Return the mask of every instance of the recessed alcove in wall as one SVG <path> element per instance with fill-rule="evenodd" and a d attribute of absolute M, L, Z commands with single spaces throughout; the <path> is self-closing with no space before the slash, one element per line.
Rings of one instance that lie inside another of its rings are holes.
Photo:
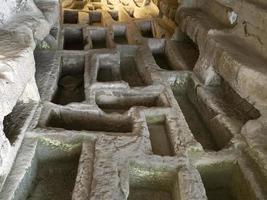
<path fill-rule="evenodd" d="M 243 125 L 249 120 L 258 118 L 261 114 L 255 108 L 244 99 L 243 99 L 224 81 L 221 86 L 210 87 L 206 87 L 196 84 L 196 79 L 189 78 L 186 80 L 174 85 L 172 89 L 175 97 L 196 140 L 202 144 L 203 148 L 209 151 L 212 150 L 217 151 L 226 147 L 235 134 L 239 133 Z"/>
<path fill-rule="evenodd" d="M 184 40 L 180 41 L 175 41 L 174 43 L 183 61 L 186 65 L 188 70 L 193 70 L 197 61 L 199 57 L 199 49 L 197 44 L 187 36 L 186 36 Z"/>
<path fill-rule="evenodd" d="M 152 38 L 154 37 L 153 30 L 152 21 L 142 21 L 137 23 L 142 36 L 146 38 Z"/>
<path fill-rule="evenodd" d="M 40 142 L 35 141 L 35 140 L 24 142 L 14 164 L 17 167 L 11 168 L 11 177 L 8 178 L 12 185 L 3 185 L 7 189 L 1 194 L 6 193 L 6 196 L 2 194 L 1 199 L 5 199 L 7 198 L 2 198 L 3 196 L 15 199 L 36 200 L 58 199 L 71 200 L 72 198 L 72 192 L 74 188 L 78 170 L 79 161 L 81 153 L 81 145 L 77 144 L 75 145 L 56 140 L 46 138 L 42 138 Z M 12 179 L 12 175 L 20 178 L 18 179 Z M 48 142 L 56 142 L 52 144 Z M 66 146 L 68 146 L 68 150 L 66 150 Z M 59 143 L 61 145 L 54 145 Z"/>
<path fill-rule="evenodd" d="M 155 60 L 157 65 L 161 68 L 167 70 L 172 70 L 171 65 L 169 59 L 165 53 L 163 52 L 165 51 L 160 51 L 162 52 L 157 52 L 153 53 L 153 56 Z"/>
<path fill-rule="evenodd" d="M 110 56 L 105 56 L 101 57 L 100 55 L 99 59 L 97 71 L 97 81 L 100 82 L 117 82 L 124 81 L 128 83 L 130 87 L 141 87 L 146 85 L 146 84 L 143 79 L 139 72 L 139 70 L 134 55 L 120 52 L 122 53 L 118 54 L 110 54 Z M 126 53 L 130 49 L 125 49 Z"/>
<path fill-rule="evenodd" d="M 66 24 L 77 24 L 78 22 L 78 11 L 66 10 L 62 11 L 64 12 L 64 17 L 63 17 L 65 25 Z"/>
<path fill-rule="evenodd" d="M 95 99 L 96 103 L 100 109 L 107 113 L 114 113 L 112 112 L 118 113 L 122 113 L 127 112 L 130 108 L 135 106 L 150 107 L 166 107 L 169 105 L 165 105 L 162 100 L 160 96 L 160 94 L 150 94 L 148 93 L 146 94 L 122 92 L 107 93 L 98 92 L 96 95 Z"/>
<path fill-rule="evenodd" d="M 148 43 L 154 59 L 156 63 L 161 69 L 168 70 L 193 70 L 194 67 L 199 57 L 199 52 L 198 47 L 190 38 L 185 35 L 183 40 L 168 40 L 164 39 L 148 38 Z"/>
<path fill-rule="evenodd" d="M 71 200 L 71 195 L 74 187 L 77 174 L 78 167 L 80 154 L 78 152 L 72 155 L 69 151 L 65 157 L 58 156 L 60 157 L 54 156 L 56 155 L 51 153 L 54 151 L 47 147 L 47 151 L 52 154 L 49 159 L 49 157 L 43 160 L 36 158 L 37 161 L 36 166 L 34 165 L 31 166 L 32 173 L 35 173 L 35 177 L 32 182 L 33 184 L 32 189 L 29 193 L 27 200 L 37 200 L 54 199 L 58 199 Z"/>
<path fill-rule="evenodd" d="M 131 86 L 129 87 L 141 87 L 146 85 L 141 75 L 140 75 L 138 67 L 136 63 L 136 57 L 131 55 L 129 56 L 125 55 L 121 55 L 120 60 L 120 72 L 122 80 L 126 82 Z"/>
<path fill-rule="evenodd" d="M 146 120 L 149 132 L 151 144 L 152 146 L 152 150 L 154 154 L 162 156 L 174 156 L 174 153 L 173 148 L 171 143 L 170 138 L 167 121 L 166 122 L 166 117 L 163 115 L 160 115 L 156 116 L 146 116 Z"/>
<path fill-rule="evenodd" d="M 172 70 L 176 69 L 176 68 L 173 63 L 173 60 L 177 59 L 175 58 L 177 57 L 172 57 L 171 59 L 168 51 L 166 51 L 167 47 L 167 42 L 165 39 L 161 39 L 149 38 L 148 41 L 148 45 L 155 61 L 159 68 L 166 70 Z"/>
<path fill-rule="evenodd" d="M 174 200 L 177 192 L 179 192 L 176 190 L 178 183 L 178 175 L 175 173 L 157 169 L 149 168 L 135 164 L 136 163 L 131 163 L 129 167 L 129 181 L 130 189 L 129 193 L 128 200 L 139 200 L 143 199 L 148 200 Z"/>
<path fill-rule="evenodd" d="M 64 32 L 64 44 L 63 49 L 66 50 L 83 50 L 84 48 L 84 43 L 83 32 L 82 28 L 65 27 Z"/>
<path fill-rule="evenodd" d="M 90 36 L 92 44 L 92 48 L 94 49 L 107 48 L 107 30 L 102 28 L 98 29 L 91 29 L 89 30 L 90 34 Z"/>
<path fill-rule="evenodd" d="M 113 25 L 113 39 L 116 44 L 128 44 L 127 34 L 126 33 L 127 29 L 126 25 L 120 24 L 116 24 L 118 25 Z"/>
<path fill-rule="evenodd" d="M 120 70 L 119 57 L 117 54 L 113 54 L 111 55 L 106 55 L 98 58 L 99 60 L 97 68 L 97 75 L 96 80 L 99 82 L 108 82 L 121 81 Z"/>
<path fill-rule="evenodd" d="M 250 160 L 242 161 L 242 167 L 238 162 L 234 162 L 224 161 L 202 165 L 197 168 L 201 176 L 206 192 L 206 194 L 209 200 L 246 200 L 257 199 L 259 198 L 258 193 L 262 197 L 263 194 L 266 195 L 266 190 L 263 184 L 265 181 L 263 177 L 258 169 L 256 165 L 249 161 Z"/>
<path fill-rule="evenodd" d="M 100 25 L 101 25 L 102 21 L 102 13 L 99 11 L 89 11 L 89 25 L 95 25 L 93 26 Z"/>
<path fill-rule="evenodd" d="M 84 56 L 82 55 L 63 55 L 61 59 L 61 72 L 58 83 L 58 86 L 53 98 L 52 102 L 58 104 L 65 105 L 72 102 L 79 102 L 84 101 L 85 97 L 84 92 Z"/>
<path fill-rule="evenodd" d="M 87 131 L 100 132 L 123 133 L 128 133 L 132 132 L 133 125 L 132 121 L 129 117 L 121 118 L 112 117 L 104 115 L 100 115 L 97 113 L 90 113 L 78 111 L 74 111 L 66 109 L 67 110 L 62 110 L 52 109 L 47 117 L 45 125 L 47 127 L 62 128 L 68 130 L 73 130 L 80 131 L 84 130 Z M 113 125 L 116 124 L 116 126 Z"/>

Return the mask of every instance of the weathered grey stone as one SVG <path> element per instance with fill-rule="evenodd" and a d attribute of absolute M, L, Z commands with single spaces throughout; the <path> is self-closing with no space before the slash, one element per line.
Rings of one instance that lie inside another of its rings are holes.
<path fill-rule="evenodd" d="M 0 10 L 0 123 L 0 147 L 0 199 L 6 200 L 13 199 L 43 200 L 47 199 L 104 200 L 161 200 L 240 199 L 244 200 L 259 199 L 267 199 L 266 118 L 267 114 L 266 103 L 267 99 L 265 86 L 267 82 L 266 59 L 266 6 L 262 0 L 238 0 L 234 1 L 216 0 L 130 0 L 114 1 L 64 0 L 60 6 L 58 0 L 23 0 L 9 1 L 3 0 Z"/>

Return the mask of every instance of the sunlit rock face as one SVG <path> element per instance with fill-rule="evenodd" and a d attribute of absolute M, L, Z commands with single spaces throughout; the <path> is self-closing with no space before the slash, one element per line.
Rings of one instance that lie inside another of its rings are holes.
<path fill-rule="evenodd" d="M 267 132 L 267 43 L 266 30 L 267 8 L 264 0 L 85 0 L 25 0 L 3 1 L 0 7 L 0 168 L 0 200 L 18 199 L 23 200 L 71 199 L 88 200 L 222 200 L 236 199 L 240 200 L 267 199 L 267 161 L 266 156 Z"/>

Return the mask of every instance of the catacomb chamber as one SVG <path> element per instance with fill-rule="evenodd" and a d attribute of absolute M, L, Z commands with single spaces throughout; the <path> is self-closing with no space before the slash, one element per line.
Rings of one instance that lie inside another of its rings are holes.
<path fill-rule="evenodd" d="M 261 0 L 240 0 L 232 1 L 210 0 L 120 0 L 49 0 L 12 2 L 4 1 L 0 7 L 0 79 L 1 83 L 0 114 L 1 123 L 0 144 L 0 199 L 7 200 L 15 199 L 24 200 L 50 199 L 111 200 L 233 200 L 267 199 L 266 143 L 267 77 L 266 3 Z"/>

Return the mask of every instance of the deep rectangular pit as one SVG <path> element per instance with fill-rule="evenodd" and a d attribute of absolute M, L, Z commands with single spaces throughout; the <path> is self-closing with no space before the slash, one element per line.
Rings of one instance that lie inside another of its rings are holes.
<path fill-rule="evenodd" d="M 161 52 L 163 53 L 153 53 L 153 56 L 158 66 L 163 69 L 170 70 L 171 70 L 170 63 L 168 58 L 165 53 Z"/>
<path fill-rule="evenodd" d="M 257 199 L 252 192 L 253 190 L 247 180 L 244 176 L 246 176 L 238 164 L 231 163 L 225 162 L 217 163 L 198 167 L 199 172 L 203 181 L 207 196 L 209 200 L 246 200 Z M 258 178 L 256 179 L 261 179 L 260 175 Z M 257 174 L 257 176 L 259 175 L 261 174 Z"/>
<path fill-rule="evenodd" d="M 72 102 L 81 102 L 85 100 L 84 89 L 84 56 L 80 55 L 81 56 L 71 56 L 67 55 L 69 56 L 63 56 L 62 58 L 61 67 L 62 69 L 58 83 L 58 87 L 57 90 L 54 95 L 52 102 L 56 104 L 65 105 Z"/>
<path fill-rule="evenodd" d="M 127 34 L 126 33 L 126 26 L 124 25 L 114 25 L 113 28 L 114 36 L 113 36 L 114 38 L 113 39 L 116 44 L 128 44 Z"/>
<path fill-rule="evenodd" d="M 144 81 L 143 81 L 141 76 L 138 71 L 138 69 L 136 65 L 135 58 L 134 56 L 122 56 L 120 62 L 120 72 L 123 81 L 128 82 L 128 84 L 132 87 L 140 87 L 145 85 Z"/>
<path fill-rule="evenodd" d="M 122 118 L 118 119 L 113 117 L 107 116 L 101 116 L 98 114 L 92 113 L 94 114 L 90 114 L 79 111 L 72 111 L 68 110 L 64 111 L 56 111 L 52 110 L 50 113 L 46 123 L 46 127 L 50 127 L 61 128 L 68 130 L 75 130 L 80 131 L 84 130 L 89 131 L 96 131 L 123 133 L 127 133 L 132 132 L 132 123 L 131 119 L 127 118 Z M 116 126 L 113 125 L 116 124 Z"/>
<path fill-rule="evenodd" d="M 76 11 L 64 10 L 64 23 L 67 24 L 77 24 L 78 22 L 78 12 Z"/>
<path fill-rule="evenodd" d="M 203 147 L 204 149 L 209 150 L 219 150 L 212 136 L 212 134 L 210 130 L 207 126 L 201 115 L 198 111 L 196 107 L 190 100 L 186 94 L 183 94 L 175 93 L 175 97 L 182 111 L 187 123 L 188 123 L 189 127 L 195 138 Z"/>
<path fill-rule="evenodd" d="M 118 55 L 119 54 L 103 54 L 97 59 L 99 59 L 97 73 L 97 81 L 100 82 L 108 82 L 121 81 L 120 68 L 120 63 L 119 65 L 120 59 Z"/>
<path fill-rule="evenodd" d="M 181 56 L 188 67 L 188 69 L 193 70 L 197 61 L 199 57 L 199 50 L 197 44 L 196 44 L 188 37 L 183 41 L 179 42 L 175 42 L 177 48 Z"/>
<path fill-rule="evenodd" d="M 162 156 L 174 156 L 174 153 L 173 148 L 171 144 L 170 137 L 169 135 L 167 126 L 165 116 L 152 116 L 154 117 L 149 116 L 151 117 L 146 117 L 147 124 L 149 132 L 151 144 L 152 146 L 152 150 L 154 154 Z"/>
<path fill-rule="evenodd" d="M 128 44 L 128 41 L 125 33 L 115 33 L 114 36 L 114 42 L 117 44 L 122 44 L 120 45 L 127 44 Z"/>
<path fill-rule="evenodd" d="M 100 67 L 98 70 L 97 81 L 100 82 L 106 82 L 121 81 L 117 79 L 111 74 L 113 74 L 112 70 L 113 71 L 111 67 L 105 66 L 107 67 Z"/>
<path fill-rule="evenodd" d="M 113 113 L 111 112 L 122 113 L 127 112 L 130 108 L 134 106 L 151 107 L 164 107 L 167 105 L 164 105 L 160 97 L 160 95 L 154 95 L 156 94 L 150 95 L 142 96 L 139 94 L 129 94 L 125 93 L 125 94 L 121 93 L 107 94 L 103 94 L 100 93 L 96 94 L 96 103 L 100 109 L 107 113 Z"/>
<path fill-rule="evenodd" d="M 129 172 L 130 186 L 130 190 L 129 195 L 127 199 L 130 200 L 174 200 L 175 194 L 177 192 L 174 188 L 177 183 L 174 179 L 178 177 L 175 173 L 162 171 L 158 170 L 154 170 L 150 168 L 149 169 L 141 166 L 138 166 L 134 164 L 133 163 L 130 167 Z"/>
<path fill-rule="evenodd" d="M 130 49 L 126 49 L 124 53 L 120 53 L 120 58 L 118 54 L 109 54 L 101 56 L 99 58 L 97 73 L 97 81 L 100 82 L 115 82 L 124 81 L 128 83 L 130 87 L 140 87 L 146 85 L 141 76 L 139 73 L 138 68 L 135 61 L 135 57 L 133 55 L 125 53 Z"/>
<path fill-rule="evenodd" d="M 165 53 L 166 52 L 155 52 L 157 53 L 153 53 L 153 56 L 156 63 L 161 69 L 170 70 L 172 70 L 171 65 L 171 64 L 168 57 Z"/>
<path fill-rule="evenodd" d="M 83 33 L 82 28 L 65 28 L 64 31 L 64 44 L 63 49 L 66 50 L 83 50 L 84 48 L 84 44 Z"/>
<path fill-rule="evenodd" d="M 25 199 L 24 196 L 25 196 L 27 200 L 46 200 L 48 199 L 55 200 L 59 199 L 70 200 L 72 199 L 72 193 L 75 183 L 81 150 L 78 146 L 74 148 L 67 152 L 60 147 L 50 146 L 49 145 L 40 143 L 37 148 L 34 160 L 24 178 L 23 183 L 20 187 L 26 187 L 23 192 L 19 191 L 20 197 L 14 199 Z"/>
<path fill-rule="evenodd" d="M 250 119 L 255 119 L 260 116 L 258 111 L 251 105 L 243 99 L 228 86 L 223 86 L 223 83 L 220 87 L 208 88 L 203 88 L 199 87 L 198 89 L 203 89 L 198 94 L 202 96 L 197 96 L 194 86 L 195 86 L 194 81 L 190 79 L 184 82 L 181 77 L 181 84 L 177 84 L 172 88 L 175 97 L 180 107 L 192 133 L 197 141 L 201 143 L 204 149 L 209 151 L 212 150 L 217 151 L 223 149 L 229 143 L 233 136 L 234 135 L 228 131 L 230 130 L 223 128 L 226 126 L 232 127 L 234 125 L 230 124 L 224 125 L 223 122 L 220 125 L 220 119 L 215 126 L 214 121 L 217 116 L 223 116 L 224 115 L 229 118 L 233 118 L 240 123 L 239 124 L 235 123 L 235 128 L 241 128 L 242 124 L 243 124 Z M 203 98 L 209 100 L 204 101 Z M 223 115 L 220 113 L 224 113 Z"/>
<path fill-rule="evenodd" d="M 92 48 L 94 49 L 107 48 L 106 33 L 106 29 L 91 29 L 90 31 L 90 35 L 92 43 Z"/>
<path fill-rule="evenodd" d="M 77 170 L 79 157 L 77 156 L 70 160 L 66 160 L 62 159 L 44 162 L 38 162 L 38 168 L 36 176 L 34 183 L 35 184 L 32 191 L 28 196 L 27 200 L 35 200 L 58 199 L 71 200 L 72 191 L 74 187 Z"/>
<path fill-rule="evenodd" d="M 141 32 L 141 35 L 146 38 L 153 38 L 154 36 L 152 26 L 152 22 L 150 21 L 142 21 L 144 22 L 140 22 L 138 25 Z"/>
<path fill-rule="evenodd" d="M 98 11 L 90 11 L 89 14 L 89 24 L 92 25 L 96 26 L 97 25 L 101 25 L 102 21 L 102 13 Z"/>

